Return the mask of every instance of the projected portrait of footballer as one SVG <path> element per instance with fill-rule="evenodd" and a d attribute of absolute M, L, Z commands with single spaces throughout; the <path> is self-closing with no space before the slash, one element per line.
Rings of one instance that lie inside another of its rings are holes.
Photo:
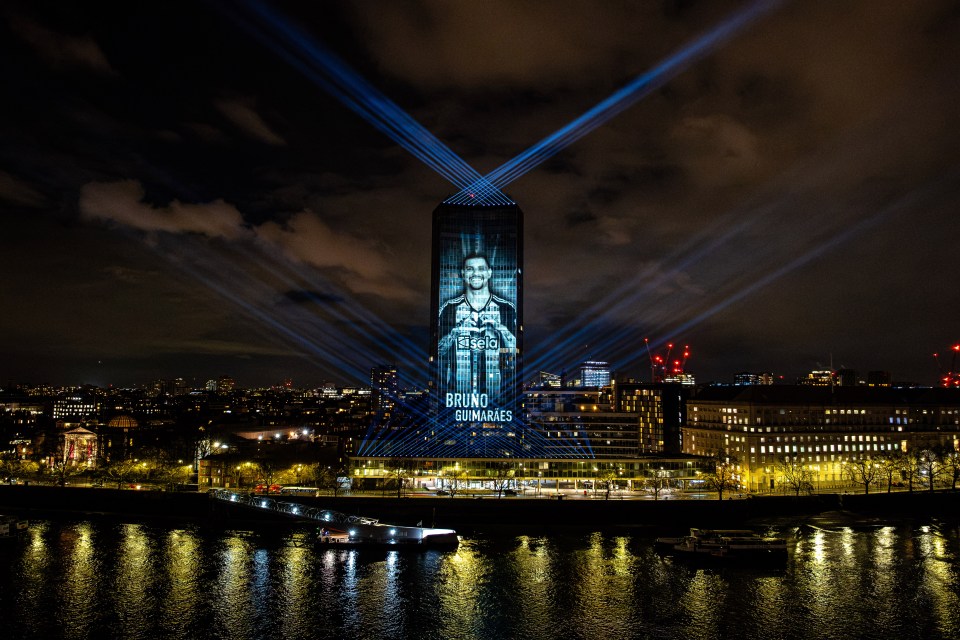
<path fill-rule="evenodd" d="M 441 335 L 438 348 L 442 386 L 449 394 L 455 394 L 454 400 L 446 405 L 477 407 L 476 397 L 482 397 L 481 407 L 491 407 L 496 405 L 501 393 L 501 385 L 513 380 L 516 349 L 517 313 L 514 303 L 493 293 L 490 283 L 493 271 L 486 256 L 474 252 L 463 259 L 460 274 L 463 284 L 463 293 L 446 301 L 440 307 L 438 321 Z"/>

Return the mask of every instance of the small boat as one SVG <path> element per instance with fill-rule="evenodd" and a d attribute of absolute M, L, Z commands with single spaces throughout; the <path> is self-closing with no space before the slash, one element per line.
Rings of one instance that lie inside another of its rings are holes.
<path fill-rule="evenodd" d="M 706 560 L 734 558 L 755 561 L 785 561 L 787 556 L 787 541 L 782 538 L 761 536 L 749 530 L 698 529 L 693 527 L 688 536 L 656 538 L 656 546 L 659 551 L 668 555 Z"/>
<path fill-rule="evenodd" d="M 23 534 L 27 529 L 28 525 L 28 521 L 9 515 L 0 515 L 0 539 L 13 539 Z"/>

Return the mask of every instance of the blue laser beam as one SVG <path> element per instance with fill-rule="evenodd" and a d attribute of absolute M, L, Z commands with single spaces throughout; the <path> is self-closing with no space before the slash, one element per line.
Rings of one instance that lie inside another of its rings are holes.
<path fill-rule="evenodd" d="M 608 293 L 592 302 L 578 318 L 609 315 L 638 306 L 640 300 L 684 272 L 690 266 L 704 259 L 724 245 L 734 240 L 769 211 L 770 205 L 760 208 L 752 217 L 732 224 L 726 219 L 719 219 L 665 257 L 664 262 L 670 266 L 638 287 L 637 282 L 643 275 L 633 278 L 626 278 Z M 531 371 L 554 369 L 564 353 L 576 345 L 583 344 L 589 336 L 593 348 L 600 351 L 622 339 L 620 335 L 608 335 L 598 341 L 593 327 L 586 327 L 576 320 L 571 320 L 568 324 L 553 332 L 551 344 L 535 347 L 525 354 L 525 366 Z"/>
<path fill-rule="evenodd" d="M 456 186 L 462 188 L 472 184 L 483 185 L 488 204 L 513 204 L 512 200 L 486 183 L 480 174 L 402 109 L 365 80 L 341 60 L 279 14 L 257 0 L 247 0 L 246 5 L 258 20 L 250 20 L 235 14 L 237 21 L 262 42 L 323 89 Z"/>
<path fill-rule="evenodd" d="M 260 3 L 251 0 L 248 4 L 261 19 L 274 30 L 273 34 L 248 21 L 247 28 L 300 71 L 400 145 L 464 191 L 464 204 L 513 203 L 488 179 L 482 177 L 432 135 L 329 52 L 312 42 L 300 31 Z M 715 30 L 716 39 L 702 38 L 698 46 L 687 47 L 687 54 L 663 64 L 641 77 L 570 125 L 535 146 L 538 150 L 519 156 L 493 174 L 505 184 L 519 177 L 544 160 L 630 106 L 667 79 L 668 70 L 677 73 L 736 33 L 737 21 L 733 19 L 724 24 L 730 28 L 729 35 L 723 35 L 723 28 Z M 437 438 L 448 434 L 443 425 L 427 424 L 440 429 Z M 777 3 L 768 2 L 759 4 L 772 5 Z"/>
<path fill-rule="evenodd" d="M 391 353 L 392 357 L 407 361 L 415 361 L 423 358 L 422 347 L 411 339 L 402 335 L 380 317 L 352 299 L 349 293 L 325 281 L 319 287 L 314 274 L 287 261 L 272 261 L 268 259 L 262 259 L 257 263 L 290 289 L 300 288 L 304 282 L 308 283 L 308 289 L 322 289 L 331 293 L 345 303 L 332 306 L 324 306 L 324 312 L 342 323 L 363 327 L 365 337 L 375 339 L 380 347 Z M 325 327 L 316 327 L 317 330 L 329 330 Z"/>
<path fill-rule="evenodd" d="M 960 178 L 960 169 L 954 167 L 943 174 L 895 200 L 863 219 L 853 223 L 840 225 L 832 229 L 823 229 L 819 238 L 810 238 L 812 246 L 797 256 L 773 268 L 763 268 L 758 274 L 744 274 L 737 289 L 721 294 L 697 309 L 675 310 L 670 311 L 659 326 L 653 325 L 648 328 L 653 331 L 668 330 L 675 336 L 687 332 L 736 303 L 768 287 L 775 282 L 867 232 L 898 214 L 917 207 L 947 189 L 954 189 Z M 570 349 L 581 341 L 571 339 L 551 348 L 550 352 L 540 356 L 540 361 L 559 358 L 563 352 Z M 623 342 L 623 337 L 611 334 L 590 344 L 600 350 L 612 348 Z M 646 347 L 637 340 L 637 347 L 623 355 L 624 362 L 642 359 L 647 355 Z"/>
<path fill-rule="evenodd" d="M 778 7 L 785 0 L 760 0 L 735 14 L 631 82 L 561 129 L 540 141 L 486 176 L 482 176 L 402 109 L 366 81 L 341 60 L 279 14 L 257 0 L 247 0 L 246 6 L 259 20 L 237 19 L 245 28 L 310 79 L 460 189 L 447 203 L 467 205 L 490 204 L 514 204 L 501 191 L 503 187 L 620 113 L 735 36 L 756 20 Z"/>
<path fill-rule="evenodd" d="M 879 211 L 836 234 L 807 252 L 789 261 L 775 270 L 766 274 L 678 327 L 677 332 L 686 331 L 727 308 L 732 304 L 766 287 L 777 280 L 877 226 L 881 223 L 909 208 L 915 208 L 925 200 L 944 188 L 953 189 L 960 178 L 960 168 L 954 166 L 949 172 L 927 183 L 926 187 L 912 191 L 895 200 Z"/>
<path fill-rule="evenodd" d="M 269 256 L 260 254 L 256 260 L 250 260 L 251 254 L 247 252 L 235 259 L 208 251 L 199 251 L 192 245 L 185 246 L 179 241 L 174 249 L 161 242 L 150 244 L 159 255 L 171 261 L 175 266 L 261 326 L 269 328 L 271 339 L 290 348 L 301 357 L 321 368 L 334 368 L 349 379 L 360 381 L 369 379 L 369 363 L 383 360 L 383 355 L 369 345 L 378 345 L 383 352 L 391 352 L 401 341 L 394 335 L 381 335 L 344 309 L 361 308 L 355 304 L 346 304 L 341 307 L 324 306 L 324 317 L 319 317 L 310 309 L 305 309 L 300 305 L 276 305 L 277 284 L 251 272 L 251 263 L 279 279 L 282 262 L 278 262 L 273 268 L 267 268 L 271 261 Z M 422 353 L 417 349 L 416 360 L 422 359 Z M 346 332 L 343 327 L 352 327 L 353 334 Z"/>
<path fill-rule="evenodd" d="M 446 201 L 452 204 L 467 204 L 484 201 L 489 190 L 501 189 L 582 137 L 621 113 L 737 35 L 758 19 L 779 7 L 786 0 L 761 0 L 751 4 L 711 29 L 623 87 L 571 122 L 538 142 L 488 174 L 482 180 L 470 185 Z"/>

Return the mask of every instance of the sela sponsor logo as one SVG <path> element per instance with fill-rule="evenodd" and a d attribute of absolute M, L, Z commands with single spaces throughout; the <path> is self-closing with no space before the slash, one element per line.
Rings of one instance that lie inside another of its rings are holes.
<path fill-rule="evenodd" d="M 499 338 L 495 335 L 490 336 L 480 335 L 460 335 L 457 339 L 457 348 L 460 350 L 483 351 L 499 349 Z"/>

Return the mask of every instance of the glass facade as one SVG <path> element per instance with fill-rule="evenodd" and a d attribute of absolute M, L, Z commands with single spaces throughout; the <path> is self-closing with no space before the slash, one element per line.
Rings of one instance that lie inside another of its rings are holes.
<path fill-rule="evenodd" d="M 464 453 L 472 452 L 471 442 L 479 431 L 487 437 L 510 433 L 510 441 L 502 444 L 509 449 L 520 423 L 519 391 L 522 345 L 522 214 L 518 206 L 463 206 L 442 204 L 433 212 L 432 347 L 433 380 L 437 409 L 436 427 L 441 439 Z M 482 447 L 495 452 L 500 446 L 487 442 Z"/>

